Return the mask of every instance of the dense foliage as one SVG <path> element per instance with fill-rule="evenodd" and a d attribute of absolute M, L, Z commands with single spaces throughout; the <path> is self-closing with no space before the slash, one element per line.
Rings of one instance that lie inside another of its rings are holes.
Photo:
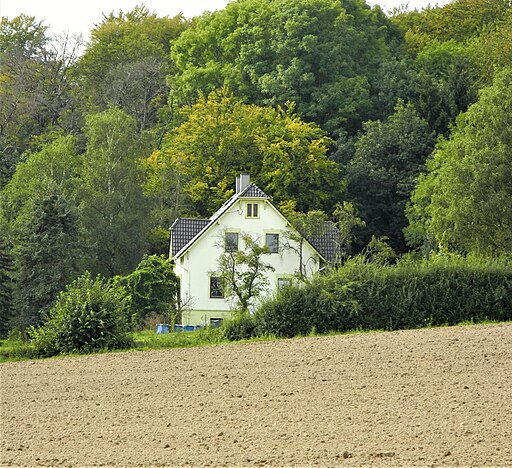
<path fill-rule="evenodd" d="M 413 242 L 425 242 L 429 239 L 435 241 L 441 248 L 463 252 L 476 252 L 496 254 L 503 254 L 512 251 L 512 112 L 512 67 L 497 74 L 493 86 L 482 90 L 480 98 L 465 114 L 460 114 L 450 140 L 440 142 L 429 164 L 429 173 L 421 178 L 412 199 L 413 205 L 410 210 L 411 225 L 407 232 Z"/>
<path fill-rule="evenodd" d="M 379 9 L 370 9 L 363 0 L 278 0 L 270 2 L 258 0 L 245 0 L 231 3 L 222 11 L 204 15 L 176 41 L 171 53 L 177 72 L 171 81 L 171 95 L 181 103 L 192 103 L 197 97 L 198 90 L 207 93 L 221 86 L 228 86 L 245 100 L 260 105 L 282 105 L 291 100 L 297 103 L 297 109 L 305 118 L 316 122 L 331 132 L 344 128 L 352 132 L 357 129 L 361 121 L 371 115 L 371 87 L 377 79 L 378 65 L 390 56 L 388 42 L 393 33 L 389 21 Z"/>
<path fill-rule="evenodd" d="M 509 261 L 493 262 L 483 260 L 440 257 L 421 262 L 403 261 L 396 266 L 385 266 L 353 260 L 345 264 L 343 268 L 315 279 L 301 287 L 285 288 L 276 298 L 265 303 L 258 312 L 255 319 L 261 333 L 290 337 L 309 334 L 313 330 L 320 333 L 358 329 L 369 330 L 391 330 L 455 324 L 465 321 L 512 320 L 512 267 Z"/>
<path fill-rule="evenodd" d="M 0 334 L 17 324 L 41 323 L 59 292 L 86 270 L 108 276 L 131 275 L 145 254 L 168 254 L 168 228 L 178 216 L 208 217 L 234 192 L 235 176 L 244 171 L 281 207 L 289 207 L 295 224 L 308 223 L 319 216 L 340 227 L 338 266 L 362 251 L 367 259 L 391 264 L 410 248 L 425 256 L 437 251 L 496 256 L 511 250 L 512 213 L 510 184 L 512 31 L 511 0 L 455 0 L 444 6 L 412 11 L 402 8 L 388 15 L 360 0 L 235 0 L 219 11 L 188 20 L 182 17 L 159 17 L 142 5 L 128 11 L 107 14 L 92 30 L 90 44 L 68 35 L 50 36 L 47 26 L 31 15 L 0 19 L 0 299 L 2 303 Z M 134 288 L 138 323 L 162 302 Z M 144 274 L 133 273 L 133 284 L 145 284 Z"/>
<path fill-rule="evenodd" d="M 129 347 L 130 339 L 127 333 L 129 329 L 127 317 L 129 311 L 130 299 L 125 290 L 100 276 L 93 278 L 89 273 L 85 273 L 66 288 L 59 296 L 49 313 L 49 318 L 44 325 L 38 328 L 32 327 L 29 331 L 34 347 L 34 354 L 41 357 L 45 357 L 67 353 L 87 353 L 104 350 L 110 350 Z"/>
<path fill-rule="evenodd" d="M 161 256 L 153 255 L 144 257 L 133 272 L 123 277 L 116 277 L 116 283 L 124 287 L 131 297 L 131 315 L 130 320 L 132 327 L 141 328 L 148 317 L 152 315 L 159 316 L 168 323 L 175 323 L 178 314 L 177 304 L 179 288 L 179 279 L 175 274 L 170 261 Z"/>

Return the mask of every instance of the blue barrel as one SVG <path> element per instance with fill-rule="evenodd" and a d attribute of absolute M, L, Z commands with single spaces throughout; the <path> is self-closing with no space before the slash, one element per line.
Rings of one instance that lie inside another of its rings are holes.
<path fill-rule="evenodd" d="M 170 325 L 168 324 L 157 324 L 156 329 L 156 333 L 159 334 L 166 334 L 170 332 Z"/>
<path fill-rule="evenodd" d="M 175 324 L 174 327 L 174 332 L 182 332 L 183 330 L 183 325 L 177 324 Z"/>
<path fill-rule="evenodd" d="M 185 325 L 184 327 L 184 331 L 195 331 L 195 326 L 193 325 Z"/>

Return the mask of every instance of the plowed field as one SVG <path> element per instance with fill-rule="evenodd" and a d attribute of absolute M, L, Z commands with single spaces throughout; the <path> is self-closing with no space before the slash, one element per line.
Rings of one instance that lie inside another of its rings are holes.
<path fill-rule="evenodd" d="M 183 466 L 291 466 L 512 466 L 512 324 L 505 324 L 338 336 L 187 349 L 121 353 L 1 364 L 1 464 L 11 466 Z"/>

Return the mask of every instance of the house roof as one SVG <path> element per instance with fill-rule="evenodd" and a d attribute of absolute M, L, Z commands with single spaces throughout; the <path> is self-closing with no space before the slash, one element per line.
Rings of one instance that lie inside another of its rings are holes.
<path fill-rule="evenodd" d="M 209 219 L 179 218 L 175 220 L 170 229 L 172 232 L 172 249 L 171 256 L 173 257 L 186 245 L 206 226 L 210 223 Z"/>
<path fill-rule="evenodd" d="M 324 259 L 330 262 L 334 262 L 339 260 L 339 231 L 335 223 L 331 221 L 326 221 L 321 231 L 308 238 L 308 240 L 313 247 L 324 257 Z"/>
<path fill-rule="evenodd" d="M 240 192 L 235 194 L 231 197 L 208 219 L 184 218 L 179 218 L 172 224 L 171 229 L 172 246 L 171 257 L 175 258 L 180 256 L 215 223 L 215 221 L 230 209 L 239 199 L 252 198 L 267 199 L 269 198 L 260 188 L 252 183 Z M 327 221 L 319 233 L 309 237 L 307 240 L 316 251 L 327 261 L 333 261 L 337 259 L 339 247 L 338 244 L 338 230 L 334 222 Z"/>
<path fill-rule="evenodd" d="M 251 183 L 240 192 L 235 194 L 231 197 L 208 219 L 178 218 L 172 225 L 170 229 L 172 238 L 172 248 L 171 257 L 176 257 L 182 254 L 186 250 L 223 214 L 238 200 L 242 198 L 254 198 L 267 199 L 269 198 L 260 188 Z"/>

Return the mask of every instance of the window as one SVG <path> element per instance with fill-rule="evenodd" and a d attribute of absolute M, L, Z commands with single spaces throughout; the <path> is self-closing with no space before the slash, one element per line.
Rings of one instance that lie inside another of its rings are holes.
<path fill-rule="evenodd" d="M 210 278 L 210 298 L 223 298 L 222 281 L 220 277 L 212 276 Z"/>
<path fill-rule="evenodd" d="M 226 232 L 225 235 L 225 252 L 237 252 L 238 250 L 238 233 L 234 232 Z"/>
<path fill-rule="evenodd" d="M 258 204 L 254 203 L 249 203 L 247 204 L 246 217 L 249 218 L 257 218 L 258 216 Z"/>
<path fill-rule="evenodd" d="M 278 253 L 279 251 L 279 234 L 273 233 L 267 233 L 265 236 L 265 243 L 266 245 L 269 249 L 271 253 Z"/>
<path fill-rule="evenodd" d="M 292 283 L 291 278 L 278 278 L 277 281 L 277 285 L 278 291 L 280 291 L 285 288 L 291 286 Z"/>
<path fill-rule="evenodd" d="M 210 318 L 210 326 L 213 328 L 218 328 L 222 325 L 223 321 L 223 318 Z"/>

